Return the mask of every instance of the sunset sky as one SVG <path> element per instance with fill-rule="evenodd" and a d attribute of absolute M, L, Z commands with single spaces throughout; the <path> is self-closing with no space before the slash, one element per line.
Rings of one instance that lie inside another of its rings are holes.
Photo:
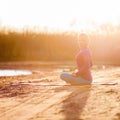
<path fill-rule="evenodd" d="M 34 27 L 34 26 L 42 28 L 45 27 L 52 29 L 64 29 L 62 30 L 71 29 L 84 29 L 88 28 L 91 29 L 97 25 L 99 25 L 105 23 L 120 24 L 120 13 L 119 0 L 0 0 L 0 25 L 3 26 L 13 27 L 18 28 L 22 28 L 26 26 L 30 27 Z"/>

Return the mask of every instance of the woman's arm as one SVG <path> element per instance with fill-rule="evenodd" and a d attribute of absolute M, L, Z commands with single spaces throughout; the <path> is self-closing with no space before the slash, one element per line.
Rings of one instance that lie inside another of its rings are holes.
<path fill-rule="evenodd" d="M 83 75 L 91 66 L 91 62 L 92 64 L 90 56 L 88 56 L 90 55 L 85 52 L 83 52 L 78 56 L 77 61 L 77 65 L 78 71 L 76 72 L 76 76 L 78 76 Z"/>

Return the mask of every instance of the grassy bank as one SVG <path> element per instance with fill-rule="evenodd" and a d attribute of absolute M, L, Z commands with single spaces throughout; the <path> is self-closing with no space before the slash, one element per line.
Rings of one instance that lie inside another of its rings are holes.
<path fill-rule="evenodd" d="M 38 60 L 47 61 L 61 61 L 74 60 L 75 56 L 79 49 L 77 41 L 77 33 L 75 32 L 52 33 L 38 32 L 40 33 L 30 32 L 18 32 L 12 31 L 14 32 L 9 31 L 6 33 L 1 31 L 0 34 L 0 61 L 40 61 Z M 120 46 L 120 36 L 119 31 L 115 32 L 107 32 L 103 34 L 91 32 L 89 35 L 91 40 L 90 43 L 90 48 L 92 52 L 93 60 L 97 62 L 104 62 L 120 64 L 120 58 L 119 53 L 120 49 L 119 44 Z"/>

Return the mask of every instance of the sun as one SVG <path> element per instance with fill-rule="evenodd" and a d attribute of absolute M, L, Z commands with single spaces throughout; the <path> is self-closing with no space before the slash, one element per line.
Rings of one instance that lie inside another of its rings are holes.
<path fill-rule="evenodd" d="M 50 29 L 59 29 L 63 30 L 72 29 L 76 30 L 83 29 L 92 29 L 97 25 L 103 24 L 108 22 L 112 24 L 118 24 L 120 19 L 120 13 L 119 0 L 16 0 L 3 0 L 5 1 L 0 1 L 0 20 L 2 25 L 9 26 L 18 28 L 22 28 L 26 26 L 31 27 L 37 26 L 38 27 L 42 28 L 46 27 Z"/>

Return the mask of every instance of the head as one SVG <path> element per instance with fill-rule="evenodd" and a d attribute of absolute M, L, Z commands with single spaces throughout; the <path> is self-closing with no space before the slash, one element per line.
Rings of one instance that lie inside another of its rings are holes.
<path fill-rule="evenodd" d="M 84 33 L 80 34 L 78 37 L 79 45 L 80 49 L 85 48 L 87 48 L 89 43 L 89 40 L 88 36 Z"/>

